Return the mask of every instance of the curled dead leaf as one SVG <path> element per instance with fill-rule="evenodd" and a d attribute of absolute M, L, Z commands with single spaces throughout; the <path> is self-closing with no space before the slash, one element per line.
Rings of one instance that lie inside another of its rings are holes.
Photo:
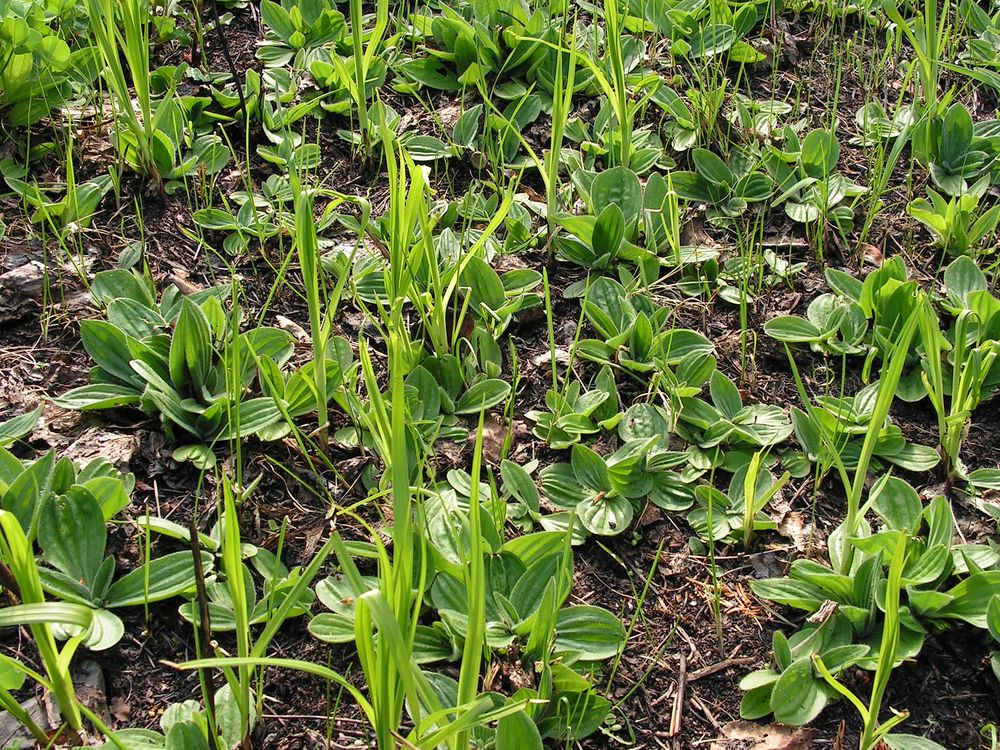
<path fill-rule="evenodd" d="M 277 327 L 285 331 L 291 335 L 300 343 L 310 343 L 311 339 L 310 335 L 301 325 L 282 315 L 276 315 L 275 320 Z"/>
<path fill-rule="evenodd" d="M 710 745 L 710 750 L 811 750 L 814 730 L 802 727 L 789 727 L 775 724 L 765 725 L 744 721 L 736 721 L 725 725 L 722 729 L 722 736 Z"/>
<path fill-rule="evenodd" d="M 864 252 L 864 260 L 874 266 L 878 267 L 882 265 L 883 261 L 883 252 L 877 247 L 869 243 L 866 243 L 863 248 Z"/>

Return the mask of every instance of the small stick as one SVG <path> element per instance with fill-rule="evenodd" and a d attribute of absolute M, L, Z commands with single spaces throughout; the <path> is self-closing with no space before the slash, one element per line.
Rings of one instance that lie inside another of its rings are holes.
<path fill-rule="evenodd" d="M 674 738 L 674 747 L 679 747 L 679 734 L 681 730 L 681 726 L 687 679 L 687 660 L 683 651 L 680 655 L 679 672 L 677 679 L 677 689 L 672 711 L 669 732 L 669 736 Z"/>
<path fill-rule="evenodd" d="M 714 664 L 705 667 L 690 673 L 687 679 L 688 683 L 694 682 L 703 678 L 713 675 L 730 667 L 746 665 L 755 662 L 755 657 L 742 657 L 738 658 L 729 658 Z"/>
<path fill-rule="evenodd" d="M 692 704 L 702 712 L 705 717 L 717 732 L 722 732 L 723 728 L 720 723 L 708 708 L 693 691 L 690 699 Z"/>

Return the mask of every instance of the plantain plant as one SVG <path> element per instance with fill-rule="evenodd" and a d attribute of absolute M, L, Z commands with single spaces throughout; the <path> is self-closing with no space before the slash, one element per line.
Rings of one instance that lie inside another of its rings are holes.
<path fill-rule="evenodd" d="M 165 290 L 158 303 L 150 282 L 123 270 L 99 273 L 92 284 L 92 298 L 105 309 L 106 320 L 85 320 L 80 327 L 83 346 L 98 365 L 91 372 L 91 384 L 73 389 L 54 401 L 60 406 L 72 409 L 95 410 L 134 406 L 148 413 L 159 414 L 166 433 L 180 444 L 173 454 L 177 460 L 190 460 L 204 469 L 215 464 L 214 447 L 253 434 L 280 434 L 282 413 L 272 397 L 246 398 L 247 391 L 257 377 L 259 359 L 271 359 L 277 366 L 287 361 L 293 351 L 292 335 L 279 329 L 262 327 L 239 333 L 239 307 L 227 312 L 222 303 L 228 293 L 224 286 L 185 296 L 173 285 Z M 229 374 L 234 376 L 237 387 L 230 386 Z"/>

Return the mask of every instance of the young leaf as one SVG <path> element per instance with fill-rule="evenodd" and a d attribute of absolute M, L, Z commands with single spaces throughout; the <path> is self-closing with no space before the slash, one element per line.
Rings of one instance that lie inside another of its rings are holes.
<path fill-rule="evenodd" d="M 169 370 L 171 379 L 176 388 L 182 389 L 188 381 L 187 373 L 198 391 L 190 395 L 196 395 L 205 384 L 212 365 L 212 353 L 211 334 L 208 321 L 201 309 L 187 298 L 183 300 L 171 343 L 169 355 Z"/>
<path fill-rule="evenodd" d="M 512 714 L 502 717 L 497 724 L 495 743 L 496 750 L 543 750 L 543 745 L 541 736 L 533 720 L 523 711 L 519 711 Z"/>
<path fill-rule="evenodd" d="M 603 458 L 591 449 L 581 444 L 575 444 L 572 449 L 571 464 L 576 479 L 593 494 L 611 491 L 610 480 L 608 474 L 608 468 Z"/>
<path fill-rule="evenodd" d="M 490 409 L 506 399 L 510 392 L 511 384 L 499 379 L 486 379 L 473 384 L 458 400 L 455 406 L 454 413 L 458 415 L 477 413 L 481 409 Z"/>
<path fill-rule="evenodd" d="M 4 448 L 21 439 L 31 432 L 41 415 L 43 407 L 41 403 L 36 409 L 8 420 L 0 424 L 0 448 Z"/>
<path fill-rule="evenodd" d="M 589 500 L 585 500 L 578 504 L 577 511 L 579 519 L 590 532 L 597 535 L 609 536 L 618 534 L 625 530 L 631 523 L 634 515 L 634 509 L 631 502 L 625 497 L 614 495 L 603 495 Z"/>
<path fill-rule="evenodd" d="M 818 680 L 814 678 L 812 672 L 813 668 L 811 656 L 804 656 L 792 663 L 781 675 L 774 685 L 771 693 L 770 704 L 776 720 L 780 723 L 799 726 L 810 722 L 820 713 L 827 703 L 827 697 Z"/>
<path fill-rule="evenodd" d="M 800 159 L 803 169 L 808 176 L 818 179 L 825 179 L 834 173 L 840 156 L 840 146 L 835 134 L 830 131 L 817 129 L 810 132 L 803 141 Z"/>
<path fill-rule="evenodd" d="M 601 213 L 596 222 L 593 229 L 592 245 L 595 252 L 598 256 L 609 255 L 613 256 L 618 252 L 625 234 L 625 216 L 617 204 L 608 204 Z"/>
<path fill-rule="evenodd" d="M 102 512 L 95 499 L 87 491 L 78 491 L 57 498 L 52 496 L 45 504 L 39 517 L 38 540 L 43 552 L 43 560 L 92 590 L 104 559 L 107 532 Z"/>
<path fill-rule="evenodd" d="M 710 151 L 701 148 L 697 148 L 692 151 L 692 159 L 698 173 L 710 182 L 718 186 L 731 185 L 734 181 L 734 175 L 726 163 L 718 156 Z"/>

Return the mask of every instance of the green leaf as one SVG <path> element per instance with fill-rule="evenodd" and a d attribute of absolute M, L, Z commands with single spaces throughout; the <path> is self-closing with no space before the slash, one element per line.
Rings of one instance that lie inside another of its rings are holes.
<path fill-rule="evenodd" d="M 679 171 L 671 174 L 671 185 L 680 197 L 688 201 L 711 204 L 715 201 L 709 189 L 710 185 L 699 174 L 689 171 Z"/>
<path fill-rule="evenodd" d="M 436 137 L 428 135 L 416 135 L 406 139 L 404 146 L 406 151 L 415 162 L 426 162 L 447 158 L 453 154 L 450 148 L 444 141 Z"/>
<path fill-rule="evenodd" d="M 266 397 L 258 397 L 241 402 L 238 406 L 239 429 L 237 431 L 235 422 L 230 424 L 219 435 L 219 439 L 227 440 L 252 435 L 277 422 L 282 418 L 281 412 L 272 398 Z"/>
<path fill-rule="evenodd" d="M 265 23 L 283 40 L 287 42 L 295 32 L 296 28 L 292 19 L 284 8 L 271 0 L 262 0 L 260 7 L 261 16 Z"/>
<path fill-rule="evenodd" d="M 608 700 L 598 695 L 587 680 L 565 664 L 554 663 L 549 667 L 555 692 L 560 699 L 552 702 L 548 711 L 538 721 L 540 731 L 543 737 L 564 738 L 570 741 L 584 738 L 596 731 L 604 722 L 612 707 Z"/>
<path fill-rule="evenodd" d="M 124 624 L 118 616 L 106 609 L 98 609 L 93 611 L 91 624 L 84 640 L 84 644 L 89 650 L 97 651 L 109 649 L 121 641 L 124 635 Z"/>
<path fill-rule="evenodd" d="M 142 605 L 146 603 L 164 600 L 183 593 L 193 588 L 195 584 L 195 574 L 191 552 L 184 551 L 169 554 L 152 560 L 121 578 L 112 585 L 104 603 L 107 608 L 113 608 Z M 211 554 L 202 551 L 202 561 L 203 569 L 207 574 L 212 568 L 214 560 Z"/>
<path fill-rule="evenodd" d="M 108 307 L 113 300 L 123 299 L 131 301 L 142 307 L 152 310 L 156 308 L 155 294 L 148 279 L 123 269 L 113 269 L 95 274 L 90 290 L 91 297 L 98 306 Z"/>
<path fill-rule="evenodd" d="M 886 482 L 877 498 L 872 505 L 873 510 L 886 522 L 889 528 L 915 534 L 921 521 L 923 507 L 917 492 L 905 481 L 891 476 Z"/>
<path fill-rule="evenodd" d="M 596 254 L 613 256 L 618 252 L 625 234 L 625 216 L 617 204 L 610 204 L 603 209 L 593 228 L 592 245 Z"/>
<path fill-rule="evenodd" d="M 497 724 L 495 743 L 496 750 L 542 750 L 543 746 L 541 735 L 533 720 L 523 711 L 518 712 L 502 717 Z"/>
<path fill-rule="evenodd" d="M 807 655 L 800 658 L 791 664 L 781 675 L 775 683 L 771 692 L 770 705 L 776 720 L 781 723 L 796 726 L 805 724 L 817 717 L 827 703 L 827 697 L 817 680 L 813 677 L 811 656 Z"/>
<path fill-rule="evenodd" d="M 524 468 L 508 460 L 501 460 L 500 470 L 505 490 L 516 498 L 532 511 L 537 513 L 540 509 L 540 500 L 538 491 L 531 477 Z"/>
<path fill-rule="evenodd" d="M 217 461 L 216 455 L 208 445 L 201 443 L 179 446 L 172 451 L 171 456 L 173 460 L 179 463 L 190 462 L 197 468 L 201 470 L 207 470 L 211 469 L 216 465 Z"/>
<path fill-rule="evenodd" d="M 773 687 L 773 682 L 765 685 L 759 685 L 748 690 L 740 701 L 740 717 L 749 720 L 761 719 L 771 714 L 770 700 Z M 777 673 L 773 673 L 775 681 L 778 677 Z"/>
<path fill-rule="evenodd" d="M 314 637 L 322 641 L 332 643 L 353 643 L 355 639 L 355 626 L 353 616 L 340 613 L 328 613 L 324 612 L 314 617 L 308 624 L 308 631 Z"/>
<path fill-rule="evenodd" d="M 29 539 L 33 539 L 36 531 L 37 515 L 50 491 L 56 466 L 54 450 L 47 453 L 18 475 L 3 494 L 0 504 L 3 510 L 12 513 Z"/>
<path fill-rule="evenodd" d="M 0 662 L 0 689 L 11 691 L 20 690 L 26 680 L 26 676 L 23 671 L 19 671 L 14 665 L 14 660 Z"/>
<path fill-rule="evenodd" d="M 71 55 L 70 49 L 65 41 L 54 35 L 50 35 L 43 38 L 38 48 L 38 53 L 41 59 L 45 61 L 54 71 L 60 71 L 65 69 L 69 63 Z"/>
<path fill-rule="evenodd" d="M 888 462 L 910 471 L 917 472 L 931 471 L 940 461 L 942 456 L 933 448 L 906 442 L 901 449 L 893 453 L 878 453 L 879 456 Z"/>
<path fill-rule="evenodd" d="M 132 357 L 126 335 L 110 324 L 99 320 L 86 320 L 81 323 L 81 337 L 85 349 L 103 371 L 122 384 L 139 387 L 140 385 L 130 364 Z"/>
<path fill-rule="evenodd" d="M 812 612 L 818 609 L 827 598 L 824 591 L 811 584 L 786 578 L 774 578 L 770 579 L 751 580 L 750 585 L 755 594 L 762 598 L 799 609 Z"/>
<path fill-rule="evenodd" d="M 396 70 L 404 76 L 427 88 L 448 91 L 456 91 L 462 88 L 457 78 L 436 57 L 420 57 L 415 59 L 404 60 L 396 66 Z"/>
<path fill-rule="evenodd" d="M 467 263 L 460 276 L 462 285 L 469 288 L 468 300 L 470 309 L 474 311 L 481 317 L 488 317 L 488 312 L 485 308 L 492 311 L 498 311 L 504 304 L 506 299 L 504 288 L 499 276 L 491 266 L 478 256 L 472 256 L 467 259 Z"/>
<path fill-rule="evenodd" d="M 181 721 L 172 725 L 166 735 L 165 750 L 210 750 L 207 739 L 198 725 L 191 721 Z"/>
<path fill-rule="evenodd" d="M 722 159 L 712 152 L 702 148 L 697 148 L 692 151 L 692 159 L 699 174 L 713 184 L 720 186 L 732 185 L 734 181 L 734 174 Z"/>
<path fill-rule="evenodd" d="M 140 392 L 133 386 L 97 383 L 73 389 L 52 401 L 61 408 L 75 410 L 97 410 L 115 408 L 137 404 L 140 400 Z"/>
<path fill-rule="evenodd" d="M 252 699 L 249 706 L 249 715 L 245 723 L 240 705 L 233 691 L 232 683 L 226 682 L 215 695 L 215 703 L 216 717 L 222 741 L 223 747 L 232 748 L 238 747 L 243 739 L 244 730 L 252 730 L 256 722 L 257 717 L 255 703 Z"/>
<path fill-rule="evenodd" d="M 621 621 L 605 608 L 586 605 L 564 607 L 557 613 L 555 628 L 556 636 L 554 649 L 556 654 L 573 655 L 585 661 L 597 661 L 615 657 L 623 645 L 625 640 L 625 632 Z"/>
<path fill-rule="evenodd" d="M 563 533 L 555 531 L 540 531 L 512 538 L 503 544 L 503 551 L 514 555 L 526 568 L 530 568 L 537 562 L 550 554 L 552 549 L 561 545 L 564 538 Z"/>
<path fill-rule="evenodd" d="M 1000 593 L 996 593 L 990 601 L 987 611 L 987 626 L 990 633 L 995 640 L 1000 644 Z"/>
<path fill-rule="evenodd" d="M 947 111 L 943 120 L 941 134 L 941 140 L 939 152 L 940 162 L 949 169 L 961 168 L 972 143 L 973 133 L 973 122 L 970 114 L 962 103 L 954 103 Z"/>
<path fill-rule="evenodd" d="M 511 384 L 499 379 L 486 379 L 473 384 L 458 400 L 455 406 L 454 413 L 458 415 L 478 413 L 482 409 L 490 409 L 506 399 L 510 393 Z"/>
<path fill-rule="evenodd" d="M 174 386 L 179 389 L 189 382 L 188 373 L 196 389 L 202 390 L 212 366 L 213 355 L 211 330 L 206 316 L 197 305 L 185 298 L 182 302 L 180 311 L 171 342 L 169 354 L 169 373 Z"/>
<path fill-rule="evenodd" d="M 839 295 L 855 302 L 859 302 L 861 297 L 863 287 L 863 283 L 849 274 L 829 267 L 825 272 L 827 283 L 834 292 Z"/>
<path fill-rule="evenodd" d="M 628 499 L 621 496 L 605 495 L 605 496 L 583 501 L 577 507 L 577 514 L 584 527 L 593 534 L 609 536 L 621 533 L 631 524 L 634 514 L 634 508 Z"/>
<path fill-rule="evenodd" d="M 42 412 L 43 406 L 41 404 L 35 409 L 28 413 L 17 416 L 0 424 L 0 448 L 4 448 L 21 439 L 31 432 L 38 420 Z"/>
<path fill-rule="evenodd" d="M 99 750 L 120 750 L 119 742 L 128 750 L 165 750 L 165 738 L 158 732 L 145 729 L 123 729 L 115 731 L 116 742 L 109 741 L 99 746 Z"/>
<path fill-rule="evenodd" d="M 765 323 L 764 329 L 767 334 L 776 340 L 791 343 L 808 343 L 821 340 L 823 335 L 819 328 L 809 321 L 799 316 L 786 315 L 773 318 Z"/>
<path fill-rule="evenodd" d="M 919 736 L 907 734 L 893 734 L 885 735 L 882 739 L 882 743 L 892 750 L 946 750 L 946 748 L 931 740 Z"/>
<path fill-rule="evenodd" d="M 693 330 L 676 328 L 668 330 L 654 337 L 653 354 L 654 358 L 663 359 L 668 365 L 675 365 L 688 356 L 695 353 L 710 353 L 715 350 L 713 343 L 701 334 Z"/>
<path fill-rule="evenodd" d="M 61 497 L 50 497 L 43 507 L 39 518 L 38 539 L 46 562 L 92 591 L 104 559 L 107 532 L 100 506 L 88 491 L 69 493 Z"/>
<path fill-rule="evenodd" d="M 572 447 L 571 464 L 575 478 L 593 494 L 611 491 L 611 485 L 608 473 L 608 467 L 603 458 L 591 449 L 581 444 L 577 444 Z"/>
<path fill-rule="evenodd" d="M 808 176 L 818 179 L 825 179 L 834 173 L 840 156 L 840 146 L 835 134 L 830 131 L 816 129 L 807 134 L 802 143 L 802 149 L 800 155 L 800 160 L 803 170 Z"/>
<path fill-rule="evenodd" d="M 987 287 L 986 278 L 976 262 L 967 256 L 962 256 L 949 264 L 944 273 L 944 285 L 949 295 L 962 306 L 968 308 L 969 302 L 969 293 L 976 291 L 985 291 Z"/>
<path fill-rule="evenodd" d="M 240 228 L 233 216 L 229 212 L 219 209 L 209 208 L 193 211 L 192 218 L 196 224 L 206 229 L 217 231 L 236 231 Z"/>
<path fill-rule="evenodd" d="M 479 134 L 481 123 L 483 108 L 483 104 L 475 104 L 467 109 L 458 119 L 453 129 L 453 139 L 456 144 L 467 148 L 471 148 Z"/>
<path fill-rule="evenodd" d="M 1000 569 L 976 573 L 961 581 L 946 593 L 954 597 L 950 604 L 939 612 L 936 616 L 951 619 L 960 619 L 982 629 L 987 628 L 987 610 L 993 597 L 1000 588 Z"/>
<path fill-rule="evenodd" d="M 539 474 L 542 490 L 549 501 L 558 507 L 566 509 L 573 509 L 588 493 L 588 489 L 583 486 L 576 477 L 572 466 L 568 463 L 560 462 L 544 467 Z"/>
<path fill-rule="evenodd" d="M 710 392 L 713 403 L 727 419 L 733 420 L 743 407 L 742 401 L 738 389 L 730 379 L 721 372 L 717 371 L 712 374 L 710 381 Z"/>
<path fill-rule="evenodd" d="M 594 214 L 600 216 L 609 205 L 617 205 L 624 215 L 626 225 L 630 224 L 638 215 L 642 208 L 642 186 L 636 174 L 631 170 L 621 166 L 617 166 L 600 173 L 595 178 L 591 187 L 591 206 Z"/>

